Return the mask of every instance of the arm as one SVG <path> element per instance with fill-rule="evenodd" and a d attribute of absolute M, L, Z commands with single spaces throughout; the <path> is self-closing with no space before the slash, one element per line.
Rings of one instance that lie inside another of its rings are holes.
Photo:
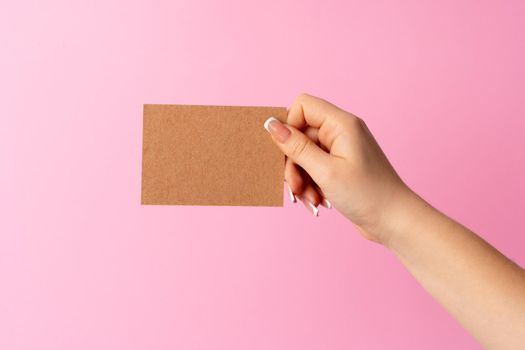
<path fill-rule="evenodd" d="M 396 255 L 423 287 L 485 347 L 491 349 L 525 349 L 525 272 L 474 233 L 436 210 L 409 189 L 398 176 L 363 121 L 355 116 L 321 99 L 302 94 L 296 99 L 289 111 L 286 125 L 276 120 L 269 120 L 264 124 L 277 145 L 287 156 L 285 175 L 292 199 L 298 198 L 317 216 L 319 204 L 329 207 L 333 206 L 355 224 L 364 237 L 384 245 Z"/>
<path fill-rule="evenodd" d="M 398 225 L 384 228 L 389 234 L 389 241 L 385 244 L 403 263 L 423 287 L 487 349 L 525 349 L 525 271 L 511 261 L 474 233 L 436 210 L 411 192 L 396 206 L 391 215 L 397 217 Z"/>

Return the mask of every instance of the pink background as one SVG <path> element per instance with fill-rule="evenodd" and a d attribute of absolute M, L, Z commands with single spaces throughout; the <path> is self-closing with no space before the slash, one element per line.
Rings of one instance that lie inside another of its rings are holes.
<path fill-rule="evenodd" d="M 1 104 L 0 145 L 0 349 L 442 349 L 446 348 L 479 349 L 478 345 L 431 299 L 386 249 L 363 240 L 348 222 L 334 211 L 322 211 L 319 219 L 313 218 L 302 206 L 286 203 L 285 208 L 140 207 L 142 103 L 173 103 L 259 105 L 288 105 L 300 91 L 320 95 L 364 118 L 404 179 L 434 205 L 468 225 L 518 263 L 525 265 L 525 237 L 523 229 L 525 122 L 525 1 L 284 1 L 250 3 L 246 1 L 62 1 L 3 1 L 0 5 L 0 93 Z"/>

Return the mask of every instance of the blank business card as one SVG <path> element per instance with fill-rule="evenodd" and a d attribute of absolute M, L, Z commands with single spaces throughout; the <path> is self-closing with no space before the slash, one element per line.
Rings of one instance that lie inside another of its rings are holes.
<path fill-rule="evenodd" d="M 155 205 L 212 205 L 235 206 L 283 206 L 284 156 L 273 143 L 270 136 L 263 127 L 264 121 L 272 116 L 285 122 L 287 111 L 282 107 L 214 106 L 186 105 L 162 105 L 144 104 L 143 129 L 142 187 L 141 200 L 142 204 Z"/>

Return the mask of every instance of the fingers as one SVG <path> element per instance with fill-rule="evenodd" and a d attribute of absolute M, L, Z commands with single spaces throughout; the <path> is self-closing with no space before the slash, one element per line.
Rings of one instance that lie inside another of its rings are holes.
<path fill-rule="evenodd" d="M 304 175 L 300 169 L 295 164 L 291 159 L 287 157 L 285 163 L 285 180 L 288 184 L 292 194 L 301 194 L 305 185 L 307 181 L 303 179 Z M 318 133 L 318 129 L 309 127 L 303 133 L 314 143 L 318 144 L 318 139 L 317 135 Z M 294 197 L 290 196 L 291 200 L 294 201 Z"/>
<path fill-rule="evenodd" d="M 316 186 L 315 188 L 318 193 L 319 193 L 321 198 L 321 202 L 320 204 L 325 207 L 329 209 L 330 209 L 333 207 L 331 203 L 326 197 L 326 195 L 325 195 L 320 187 Z"/>
<path fill-rule="evenodd" d="M 288 160 L 286 166 L 285 175 L 291 201 L 294 203 L 299 199 L 314 216 L 318 216 L 319 214 L 318 206 L 326 201 L 321 195 L 318 188 L 309 176 L 305 173 L 301 174 L 301 173 L 294 163 Z"/>
<path fill-rule="evenodd" d="M 295 128 L 283 124 L 275 118 L 269 118 L 263 125 L 271 135 L 274 141 L 284 154 L 308 173 L 315 182 L 319 183 L 318 179 L 322 179 L 324 175 L 330 166 L 331 156 L 324 151 L 307 136 Z"/>
<path fill-rule="evenodd" d="M 304 133 L 292 127 L 283 124 L 275 118 L 269 118 L 263 125 L 271 135 L 274 141 L 287 157 L 285 165 L 285 180 L 287 184 L 290 200 L 295 203 L 297 200 L 301 200 L 307 209 L 315 216 L 319 215 L 318 205 L 322 205 L 330 209 L 331 206 L 327 200 L 322 196 L 319 188 L 314 182 L 315 178 L 320 178 L 324 171 L 330 164 L 330 155 L 320 148 L 319 143 L 319 129 L 315 127 L 304 127 Z M 297 166 L 299 166 L 307 172 L 305 173 Z"/>
<path fill-rule="evenodd" d="M 285 180 L 290 198 L 291 203 L 296 203 L 299 199 L 313 215 L 318 216 L 319 214 L 318 206 L 321 205 L 330 209 L 332 206 L 330 202 L 324 197 L 321 190 L 305 172 L 300 169 L 287 157 L 285 164 Z"/>
<path fill-rule="evenodd" d="M 319 129 L 319 141 L 329 150 L 332 143 L 341 129 L 341 125 L 347 122 L 351 114 L 324 100 L 307 94 L 300 94 L 295 100 L 289 109 L 286 123 L 302 131 L 305 127 L 310 126 Z"/>
<path fill-rule="evenodd" d="M 287 157 L 285 164 L 285 180 L 288 186 L 290 199 L 295 204 L 296 200 L 295 194 L 300 195 L 303 191 L 304 186 L 305 182 L 299 170 L 295 164 Z"/>
<path fill-rule="evenodd" d="M 288 111 L 287 124 L 294 126 L 296 128 L 301 129 L 307 125 L 320 128 L 326 121 L 337 120 L 345 117 L 348 113 L 329 102 L 323 99 L 303 93 L 296 97 Z"/>
<path fill-rule="evenodd" d="M 304 133 L 308 138 L 314 142 L 314 143 L 319 144 L 319 140 L 318 135 L 319 129 L 312 127 L 307 127 L 304 131 Z"/>
<path fill-rule="evenodd" d="M 298 199 L 302 201 L 306 208 L 311 211 L 314 216 L 319 216 L 319 210 L 318 205 L 322 202 L 322 198 L 316 190 L 314 184 L 310 183 L 306 185 L 302 194 L 297 196 Z"/>
<path fill-rule="evenodd" d="M 329 149 L 322 144 L 319 139 L 319 129 L 312 127 L 308 126 L 304 131 L 304 134 L 320 147 L 323 150 L 328 153 L 330 153 Z"/>

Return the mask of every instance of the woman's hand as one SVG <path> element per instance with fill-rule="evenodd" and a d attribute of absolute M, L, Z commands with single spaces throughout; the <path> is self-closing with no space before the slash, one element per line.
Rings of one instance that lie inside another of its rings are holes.
<path fill-rule="evenodd" d="M 366 238 L 382 243 L 386 241 L 389 230 L 384 227 L 387 223 L 389 208 L 393 207 L 393 203 L 411 193 L 397 174 L 367 127 L 363 120 L 322 99 L 305 94 L 300 94 L 289 109 L 286 125 L 273 118 L 266 121 L 265 126 L 275 142 L 286 155 L 285 179 L 289 187 L 292 201 L 298 198 L 317 216 L 319 204 L 329 207 L 333 206 L 349 219 L 356 224 Z"/>
<path fill-rule="evenodd" d="M 355 116 L 321 99 L 306 95 L 299 95 L 289 110 L 286 125 L 271 118 L 264 124 L 276 143 L 287 156 L 285 178 L 292 191 L 292 201 L 297 195 L 316 214 L 319 203 L 329 207 L 331 201 L 337 209 L 357 225 L 364 236 L 387 246 L 401 261 L 428 292 L 440 303 L 487 349 L 525 349 L 525 271 L 468 229 L 436 210 L 410 190 L 397 175 L 363 121 Z"/>

